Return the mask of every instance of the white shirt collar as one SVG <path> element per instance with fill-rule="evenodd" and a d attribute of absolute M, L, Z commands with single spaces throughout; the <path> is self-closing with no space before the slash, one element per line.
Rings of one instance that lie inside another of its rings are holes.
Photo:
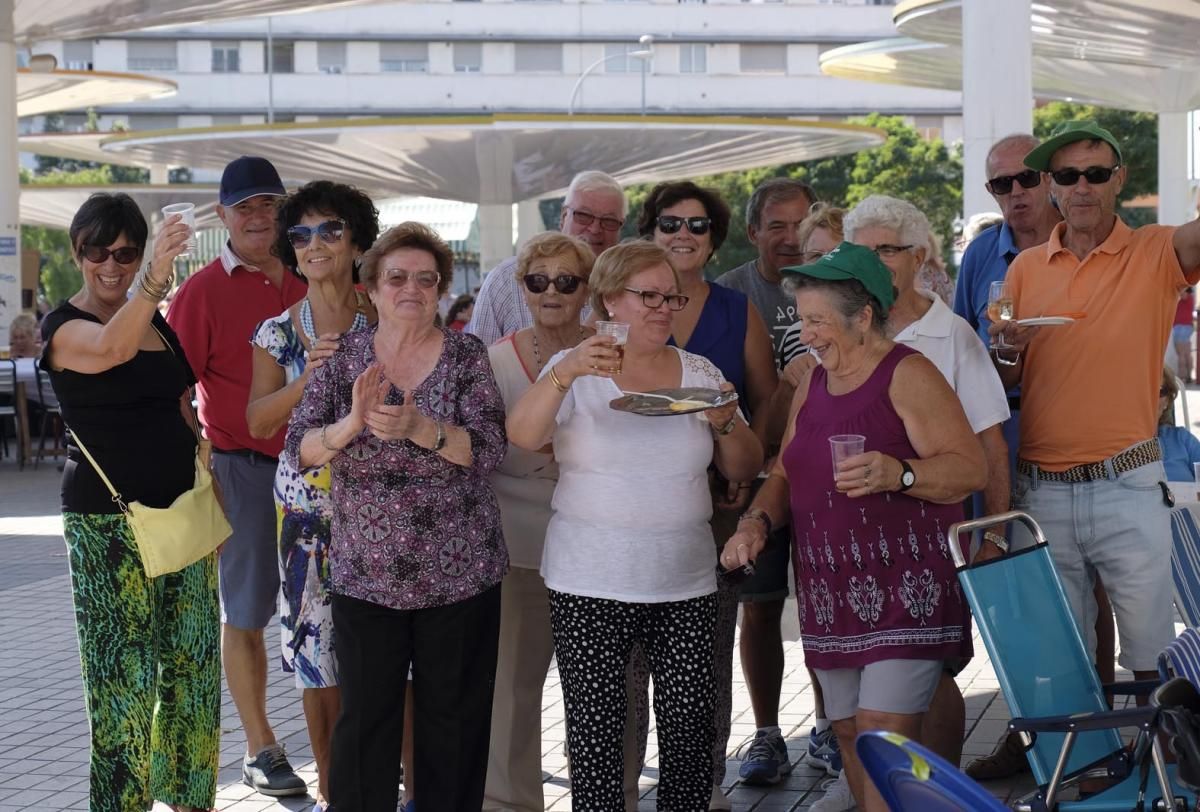
<path fill-rule="evenodd" d="M 953 324 L 954 313 L 935 293 L 925 290 L 917 290 L 919 294 L 930 300 L 932 304 L 923 317 L 910 325 L 896 335 L 895 340 L 899 341 L 908 340 L 914 340 L 918 335 L 933 338 L 947 338 L 951 336 Z"/>
<path fill-rule="evenodd" d="M 261 272 L 260 268 L 250 264 L 241 259 L 233 250 L 231 242 L 227 240 L 222 249 L 219 257 L 223 268 L 227 275 L 231 275 L 237 267 L 241 267 L 249 272 Z"/>

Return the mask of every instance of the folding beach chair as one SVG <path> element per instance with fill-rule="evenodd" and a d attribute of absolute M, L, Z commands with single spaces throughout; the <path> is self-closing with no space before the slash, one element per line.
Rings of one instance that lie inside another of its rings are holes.
<path fill-rule="evenodd" d="M 976 812 L 1007 812 L 1006 808 L 985 789 L 942 758 L 921 745 L 899 734 L 882 731 L 867 731 L 857 737 L 856 750 L 865 770 L 892 812 L 959 812 L 964 809 Z"/>
<path fill-rule="evenodd" d="M 1189 630 L 1200 628 L 1200 506 L 1183 505 L 1171 511 L 1172 542 L 1171 567 L 1176 606 Z"/>
<path fill-rule="evenodd" d="M 1103 693 L 1107 690 L 1117 694 L 1148 693 L 1158 682 L 1102 686 L 1070 609 L 1040 528 L 1027 513 L 1011 512 L 955 524 L 948 530 L 960 585 L 972 611 L 1010 711 L 1015 715 L 1008 730 L 1020 733 L 1038 789 L 1015 805 L 1016 810 L 1094 810 L 1175 809 L 1175 798 L 1190 799 L 1193 795 L 1173 785 L 1154 732 L 1156 716 L 1153 707 L 1109 710 Z M 974 530 L 1015 520 L 1027 526 L 1034 544 L 972 567 L 965 561 L 958 540 Z M 1116 782 L 1102 791 L 1078 800 L 1061 800 L 1062 791 L 1083 778 L 1106 777 Z M 1132 752 L 1125 747 L 1118 730 L 1121 726 L 1139 729 Z M 1151 765 L 1157 780 L 1148 787 Z M 1154 806 L 1140 805 L 1147 796 Z"/>

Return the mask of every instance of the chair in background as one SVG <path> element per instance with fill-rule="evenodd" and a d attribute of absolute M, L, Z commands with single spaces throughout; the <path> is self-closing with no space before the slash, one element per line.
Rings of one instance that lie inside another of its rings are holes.
<path fill-rule="evenodd" d="M 61 441 L 64 431 L 61 408 L 56 400 L 51 401 L 46 395 L 51 389 L 48 373 L 40 369 L 36 369 L 38 402 L 41 410 L 38 447 L 34 462 L 34 469 L 37 469 L 41 461 L 47 453 L 55 457 L 66 453 Z M 45 448 L 48 432 L 52 432 L 53 444 L 50 449 Z"/>
<path fill-rule="evenodd" d="M 1200 628 L 1200 512 L 1200 505 L 1182 505 L 1173 509 L 1171 516 L 1172 538 L 1171 568 L 1176 606 L 1189 630 Z"/>
<path fill-rule="evenodd" d="M 1151 707 L 1109 710 L 1104 691 L 1125 695 L 1150 693 L 1158 681 L 1102 685 L 1067 602 L 1041 529 L 1027 513 L 1012 512 L 955 524 L 949 529 L 950 547 L 958 572 L 959 583 L 969 604 L 1013 718 L 1008 730 L 1021 734 L 1037 789 L 1014 806 L 1019 810 L 1135 810 L 1146 794 L 1152 767 L 1156 782 L 1149 799 L 1172 809 L 1175 797 L 1191 798 L 1191 794 L 1174 785 L 1155 735 L 1156 712 Z M 1018 521 L 1027 527 L 1033 544 L 982 564 L 970 565 L 965 561 L 959 540 L 975 529 Z M 1086 778 L 1107 778 L 1116 783 L 1085 798 L 1063 800 L 1062 791 Z M 1138 734 L 1132 751 L 1125 747 L 1118 728 L 1137 728 Z"/>
<path fill-rule="evenodd" d="M 1007 812 L 1007 808 L 977 783 L 939 756 L 921 745 L 899 734 L 882 731 L 867 731 L 856 737 L 856 750 L 867 774 L 892 812 L 960 812 L 965 809 L 974 812 Z"/>
<path fill-rule="evenodd" d="M 11 421 L 17 452 L 19 467 L 23 469 L 24 459 L 20 421 L 22 412 L 18 409 L 19 397 L 15 360 L 3 358 L 0 362 L 0 400 L 6 401 L 0 404 L 0 458 L 8 456 L 9 451 L 8 442 L 7 423 Z"/>

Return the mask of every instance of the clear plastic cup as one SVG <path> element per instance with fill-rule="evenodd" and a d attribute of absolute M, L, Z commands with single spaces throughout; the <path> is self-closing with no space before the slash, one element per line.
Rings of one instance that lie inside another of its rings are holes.
<path fill-rule="evenodd" d="M 189 257 L 196 249 L 196 243 L 195 236 L 196 230 L 195 207 L 193 203 L 178 203 L 165 206 L 161 210 L 165 220 L 177 214 L 182 216 L 181 222 L 190 229 L 189 237 L 179 257 Z"/>
<path fill-rule="evenodd" d="M 628 323 L 605 321 L 596 321 L 596 335 L 609 336 L 614 338 L 617 351 L 619 356 L 616 368 L 608 370 L 611 374 L 620 374 L 623 366 L 624 350 L 628 337 L 630 327 Z"/>
<path fill-rule="evenodd" d="M 835 481 L 838 475 L 837 468 L 842 461 L 850 457 L 864 453 L 865 447 L 865 435 L 835 435 L 829 437 L 833 466 L 833 473 Z"/>

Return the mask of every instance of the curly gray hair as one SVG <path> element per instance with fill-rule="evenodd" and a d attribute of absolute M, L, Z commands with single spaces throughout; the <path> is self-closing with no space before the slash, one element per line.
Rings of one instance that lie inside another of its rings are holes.
<path fill-rule="evenodd" d="M 897 198 L 881 195 L 871 195 L 854 207 L 846 216 L 844 222 L 845 240 L 856 243 L 855 236 L 860 229 L 873 227 L 886 228 L 896 232 L 899 241 L 929 251 L 931 226 L 926 215 L 911 203 Z"/>

